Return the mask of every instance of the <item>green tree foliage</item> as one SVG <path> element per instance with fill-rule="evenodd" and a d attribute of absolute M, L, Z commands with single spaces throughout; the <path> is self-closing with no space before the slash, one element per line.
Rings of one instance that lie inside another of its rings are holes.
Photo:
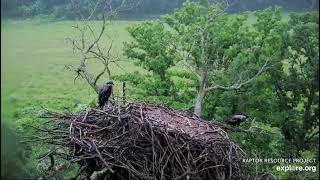
<path fill-rule="evenodd" d="M 1 179 L 30 179 L 34 178 L 35 172 L 31 167 L 27 165 L 29 160 L 31 148 L 18 142 L 21 140 L 20 138 L 12 128 L 5 122 L 1 121 Z"/>
<path fill-rule="evenodd" d="M 285 24 L 281 20 L 280 10 L 278 7 L 275 11 L 270 8 L 260 11 L 255 14 L 257 19 L 255 23 L 251 24 L 247 22 L 248 14 L 244 14 L 236 16 L 225 14 L 221 11 L 222 6 L 211 6 L 204 0 L 202 4 L 190 2 L 187 2 L 181 10 L 175 12 L 173 16 L 165 18 L 167 23 L 177 32 L 179 39 L 179 46 L 182 52 L 191 52 L 187 63 L 198 77 L 197 81 L 198 95 L 202 96 L 204 105 L 203 116 L 208 119 L 214 119 L 222 122 L 237 112 L 244 112 L 256 120 L 254 123 L 249 122 L 244 124 L 243 128 L 250 131 L 247 133 L 229 133 L 241 146 L 249 155 L 261 157 L 280 157 L 284 139 L 274 122 L 283 117 L 282 112 L 276 111 L 277 107 L 277 99 L 274 95 L 273 88 L 270 83 L 265 82 L 268 78 L 267 74 L 260 74 L 258 73 L 267 60 L 270 63 L 268 67 L 281 63 L 282 49 L 284 45 L 283 37 L 285 30 Z M 266 113 L 273 116 L 266 116 Z"/>
<path fill-rule="evenodd" d="M 97 14 L 102 14 L 102 12 L 108 10 L 109 4 L 107 3 L 111 2 L 111 7 L 116 7 L 120 5 L 123 0 L 102 1 L 100 0 L 54 0 L 18 0 L 20 1 L 12 0 L 1 0 L 1 10 L 4 12 L 1 12 L 2 17 L 11 17 L 28 18 L 40 15 L 52 15 L 57 18 L 74 19 L 78 19 L 82 17 L 89 17 L 94 8 Z M 182 4 L 183 0 L 140 0 L 142 1 L 134 0 L 126 0 L 125 4 L 131 7 L 125 7 L 126 11 L 120 12 L 120 16 L 128 18 L 137 17 L 141 17 L 164 14 L 165 13 L 172 12 L 174 8 L 178 7 Z M 98 3 L 97 7 L 94 6 Z"/>
<path fill-rule="evenodd" d="M 229 115 L 238 112 L 245 112 L 250 116 L 255 119 L 255 124 L 250 121 L 243 124 L 242 128 L 254 130 L 252 134 L 242 133 L 236 132 L 231 134 L 232 138 L 237 140 L 245 151 L 252 157 L 279 157 L 314 158 L 318 159 L 319 121 L 319 36 L 318 14 L 314 13 L 292 14 L 288 23 L 285 24 L 284 30 L 277 31 L 274 25 L 269 25 L 271 14 L 267 11 L 257 13 L 258 21 L 254 26 L 258 26 L 263 32 L 277 32 L 268 38 L 270 42 L 265 44 L 262 50 L 266 56 L 273 57 L 273 65 L 268 69 L 266 74 L 262 75 L 258 80 L 247 86 L 237 91 L 218 91 L 214 94 L 210 94 L 205 102 L 204 113 L 206 117 L 222 120 L 228 119 Z M 307 177 L 314 180 L 318 177 L 313 173 L 305 173 L 301 174 L 293 173 L 287 173 L 280 177 L 287 179 L 293 179 L 299 177 Z M 258 171 L 270 171 L 272 167 L 265 166 Z M 278 48 L 270 48 L 268 44 Z M 249 173 L 254 171 L 254 167 L 248 167 L 253 168 Z"/>
<path fill-rule="evenodd" d="M 128 31 L 133 38 L 133 41 L 124 43 L 124 55 L 135 62 L 135 64 L 143 67 L 149 73 L 143 74 L 137 72 L 116 77 L 121 80 L 130 82 L 130 84 L 136 88 L 133 94 L 139 95 L 141 97 L 146 97 L 145 100 L 159 100 L 167 103 L 172 102 L 176 91 L 176 89 L 168 73 L 168 69 L 174 65 L 175 56 L 173 44 L 174 38 L 170 32 L 166 30 L 164 25 L 159 22 L 145 22 L 128 28 Z"/>
<path fill-rule="evenodd" d="M 210 6 L 206 0 L 199 3 L 187 1 L 182 8 L 178 10 L 171 16 L 166 17 L 165 21 L 169 25 L 167 33 L 170 38 L 175 37 L 173 49 L 177 60 L 172 67 L 166 69 L 166 77 L 172 80 L 178 92 L 190 109 L 191 103 L 199 92 L 201 85 L 205 81 L 204 89 L 208 89 L 203 100 L 203 116 L 207 119 L 214 119 L 223 123 L 232 114 L 239 112 L 244 112 L 250 116 L 250 120 L 242 124 L 243 131 L 229 131 L 230 135 L 246 153 L 248 157 L 265 158 L 297 157 L 308 158 L 317 158 L 319 122 L 318 106 L 319 88 L 319 31 L 319 14 L 313 13 L 292 14 L 288 22 L 282 20 L 280 8 L 268 8 L 255 13 L 256 21 L 249 23 L 247 13 L 236 15 L 225 14 L 221 11 L 222 5 Z M 160 52 L 166 52 L 171 44 L 166 44 L 161 38 L 166 28 L 162 25 L 157 24 L 160 28 L 153 28 L 145 23 L 140 31 L 141 43 L 147 46 L 126 46 L 128 51 L 136 55 L 130 55 L 140 60 L 141 66 L 147 49 L 153 44 L 157 49 L 148 51 Z M 263 165 L 257 166 L 250 164 L 246 169 L 249 178 L 258 177 L 263 177 L 270 172 L 284 178 L 291 178 L 301 176 L 294 173 L 288 173 L 282 174 L 274 170 L 273 165 Z M 256 78 L 242 86 L 233 86 L 234 83 L 239 83 L 239 76 L 245 82 L 252 77 Z M 255 76 L 267 60 L 269 63 L 264 73 Z M 138 83 L 143 80 L 144 75 L 134 75 L 130 77 Z M 302 173 L 304 177 L 313 178 L 318 176 L 308 173 Z M 139 88 L 146 90 L 150 87 L 145 84 Z M 181 65 L 187 66 L 189 71 L 184 71 Z M 165 46 L 159 46 L 157 42 L 162 42 Z M 255 175 L 255 168 L 258 168 L 259 173 Z M 170 99 L 178 103 L 178 98 Z M 176 108 L 180 105 L 171 102 Z M 131 34 L 136 42 L 137 36 Z M 204 71 L 208 74 L 203 76 Z"/>
<path fill-rule="evenodd" d="M 275 86 L 275 90 L 279 99 L 279 106 L 282 111 L 286 112 L 286 118 L 280 122 L 281 129 L 286 138 L 287 142 L 295 147 L 291 150 L 296 150 L 296 155 L 300 155 L 301 150 L 311 149 L 318 140 L 319 124 L 319 37 L 319 15 L 316 13 L 306 13 L 304 14 L 292 14 L 288 24 L 286 37 L 285 41 L 288 45 L 285 49 L 284 59 L 282 67 L 284 67 L 282 71 L 271 72 L 271 81 Z"/>
<path fill-rule="evenodd" d="M 248 73 L 249 75 L 257 70 L 260 61 L 269 60 L 271 65 L 269 66 L 268 70 L 272 69 L 275 70 L 274 66 L 282 64 L 282 60 L 284 43 L 285 24 L 281 20 L 280 9 L 277 9 L 275 12 L 270 8 L 256 12 L 257 21 L 253 24 L 246 28 L 238 31 L 235 36 L 239 37 L 233 45 L 223 51 L 233 60 L 235 65 L 230 68 L 231 75 L 227 78 L 237 77 L 237 73 Z M 204 114 L 206 117 L 223 120 L 227 119 L 229 115 L 238 112 L 250 112 L 250 116 L 257 117 L 257 121 L 274 125 L 279 125 L 273 123 L 274 121 L 264 115 L 267 113 L 277 114 L 275 119 L 282 117 L 281 113 L 276 111 L 277 98 L 274 93 L 272 84 L 267 82 L 270 78 L 267 74 L 263 74 L 250 84 L 245 85 L 239 89 L 232 92 L 227 92 L 222 89 L 215 91 L 215 93 L 210 93 L 208 99 L 205 103 Z M 227 80 L 225 76 L 229 74 L 222 75 Z M 238 32 L 241 35 L 237 35 Z"/>
<path fill-rule="evenodd" d="M 135 41 L 131 43 L 125 43 L 124 54 L 129 58 L 138 60 L 139 64 L 143 66 L 147 70 L 153 72 L 154 75 L 159 77 L 161 81 L 167 81 L 168 79 L 166 73 L 169 68 L 174 65 L 175 55 L 174 57 L 173 40 L 174 40 L 172 34 L 166 30 L 163 24 L 158 22 L 146 22 L 129 28 L 128 31 Z"/>
<path fill-rule="evenodd" d="M 28 18 L 40 15 L 51 15 L 56 18 L 75 19 L 81 18 L 80 11 L 84 17 L 88 17 L 96 2 L 101 2 L 96 10 L 99 15 L 104 9 L 105 1 L 95 0 L 1 0 L 1 17 Z M 134 6 L 119 14 L 121 17 L 128 18 L 142 18 L 158 16 L 164 14 L 173 12 L 175 8 L 180 8 L 185 0 L 126 0 L 126 2 Z M 238 0 L 236 1 L 229 1 L 233 4 L 228 8 L 228 12 L 241 12 L 249 10 L 257 10 L 276 5 L 282 6 L 285 10 L 292 11 L 310 10 L 311 9 L 317 10 L 319 8 L 319 4 L 318 0 L 308 0 L 304 1 L 298 0 L 283 0 L 279 1 L 269 0 L 261 0 L 257 1 L 247 0 Z M 122 0 L 112 0 L 112 5 L 116 6 L 120 4 Z M 194 0 L 196 3 L 202 0 Z"/>
<path fill-rule="evenodd" d="M 35 17 L 37 15 L 44 14 L 48 13 L 48 7 L 43 1 L 39 0 L 38 0 L 33 3 L 28 5 L 22 5 L 19 10 L 21 11 L 23 17 Z"/>
<path fill-rule="evenodd" d="M 166 17 L 166 22 L 176 31 L 178 38 L 178 45 L 182 61 L 198 78 L 198 91 L 195 103 L 195 114 L 202 115 L 202 104 L 208 94 L 218 89 L 225 90 L 233 90 L 238 89 L 256 79 L 265 69 L 268 62 L 272 62 L 278 54 L 273 51 L 281 46 L 281 36 L 283 27 L 279 8 L 274 13 L 271 8 L 262 12 L 257 15 L 257 23 L 251 26 L 247 23 L 248 14 L 244 14 L 236 16 L 225 14 L 222 4 L 211 5 L 209 2 L 204 0 L 200 3 L 187 1 L 181 9 L 175 11 L 174 15 Z"/>

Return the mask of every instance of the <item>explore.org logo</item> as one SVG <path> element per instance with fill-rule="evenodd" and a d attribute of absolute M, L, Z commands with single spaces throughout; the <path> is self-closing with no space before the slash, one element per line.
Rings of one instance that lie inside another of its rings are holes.
<path fill-rule="evenodd" d="M 243 158 L 242 161 L 244 163 L 263 164 L 272 164 L 276 165 L 274 166 L 277 171 L 289 172 L 292 171 L 301 171 L 299 172 L 306 171 L 317 172 L 317 166 L 314 165 L 318 163 L 317 162 L 316 159 L 311 159 L 285 158 Z"/>
<path fill-rule="evenodd" d="M 290 171 L 309 171 L 316 172 L 317 170 L 316 166 L 298 166 L 288 165 L 286 166 L 276 166 L 276 170 L 279 171 L 287 172 Z"/>

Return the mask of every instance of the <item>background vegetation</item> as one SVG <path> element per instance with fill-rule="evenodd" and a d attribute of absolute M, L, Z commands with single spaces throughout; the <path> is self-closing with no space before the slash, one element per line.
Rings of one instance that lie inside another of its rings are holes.
<path fill-rule="evenodd" d="M 1 17 L 20 18 L 31 18 L 37 16 L 48 16 L 63 19 L 79 19 L 81 14 L 85 17 L 89 16 L 90 12 L 94 6 L 96 1 L 86 0 L 76 0 L 78 1 L 70 0 L 1 0 Z M 283 7 L 285 11 L 294 11 L 317 10 L 319 6 L 319 1 L 315 0 L 279 0 L 281 1 L 273 0 L 259 0 L 255 1 L 247 0 L 231 0 L 232 6 L 227 10 L 230 12 L 239 12 L 251 10 L 251 11 L 266 8 L 270 6 L 274 7 L 278 5 Z M 132 0 L 127 0 L 127 3 L 135 4 L 134 8 L 131 9 L 124 12 L 120 12 L 119 16 L 126 19 L 131 18 L 144 18 L 157 17 L 164 14 L 173 12 L 175 8 L 180 8 L 185 0 L 144 0 L 137 4 L 138 1 Z M 122 0 L 113 0 L 113 5 L 119 4 Z M 102 12 L 102 8 L 101 7 L 96 10 L 98 14 Z M 73 11 L 75 7 L 77 10 Z M 218 2 L 220 0 L 214 0 Z"/>
<path fill-rule="evenodd" d="M 243 111 L 250 116 L 251 121 L 245 122 L 241 128 L 246 131 L 237 132 L 229 131 L 231 138 L 239 144 L 249 157 L 264 158 L 317 158 L 315 165 L 319 168 L 319 105 L 319 15 L 315 12 L 304 12 L 289 14 L 278 8 L 271 8 L 252 13 L 223 14 L 212 22 L 204 18 L 206 14 L 214 13 L 220 7 L 214 6 L 211 10 L 204 0 L 200 3 L 188 2 L 180 9 L 160 20 L 148 21 L 114 21 L 107 28 L 107 34 L 114 39 L 112 54 L 119 56 L 121 67 L 110 65 L 116 81 L 115 95 L 121 96 L 122 92 L 121 81 L 127 81 L 127 97 L 141 101 L 153 101 L 166 104 L 177 109 L 193 111 L 197 95 L 201 86 L 197 77 L 183 62 L 183 51 L 191 53 L 193 57 L 201 57 L 201 49 L 190 49 L 194 43 L 201 47 L 197 28 L 209 23 L 208 30 L 208 43 L 217 43 L 207 47 L 208 51 L 207 56 L 216 61 L 227 58 L 218 69 L 209 75 L 209 82 L 218 82 L 225 86 L 232 85 L 240 73 L 244 72 L 244 77 L 251 77 L 256 73 L 266 60 L 270 60 L 270 65 L 258 78 L 242 87 L 229 90 L 218 88 L 207 93 L 202 102 L 202 117 L 223 123 L 232 114 Z M 79 111 L 96 104 L 96 93 L 83 81 L 78 80 L 73 83 L 74 76 L 64 65 L 76 64 L 81 54 L 73 52 L 65 38 L 75 34 L 71 26 L 77 23 L 77 15 L 67 9 L 70 5 L 63 1 L 39 1 L 0 1 L 6 7 L 2 17 L 26 18 L 33 17 L 32 20 L 22 20 L 2 19 L 1 36 L 1 116 L 2 141 L 8 149 L 1 149 L 1 156 L 8 157 L 1 165 L 2 169 L 14 166 L 21 173 L 20 177 L 38 176 L 41 172 L 37 166 L 36 157 L 47 150 L 46 147 L 30 147 L 11 142 L 19 141 L 19 136 L 35 135 L 29 126 L 38 124 L 42 121 L 37 117 L 43 113 L 44 107 L 57 111 Z M 277 172 L 274 165 L 247 164 L 245 168 L 251 179 L 271 173 L 282 179 L 318 179 L 318 173 L 306 172 Z M 172 12 L 174 7 L 181 7 L 181 1 L 169 3 L 165 1 L 149 1 L 133 10 L 140 17 Z M 299 10 L 314 8 L 311 1 L 298 1 L 294 7 L 302 6 Z M 243 9 L 252 10 L 267 6 L 272 1 L 258 1 L 256 7 L 242 6 Z M 46 18 L 35 18 L 39 14 L 74 20 L 63 20 L 51 22 Z M 194 58 L 190 65 L 196 68 L 202 67 L 199 58 Z M 96 63 L 89 67 L 93 70 L 100 68 Z M 81 7 L 85 7 L 89 1 L 81 1 Z M 98 26 L 99 21 L 92 21 L 92 26 Z M 232 11 L 243 11 L 238 6 Z M 67 177 L 72 175 L 72 171 L 67 173 Z M 215 52 L 218 56 L 210 56 Z M 1 177 L 9 177 L 2 173 Z"/>

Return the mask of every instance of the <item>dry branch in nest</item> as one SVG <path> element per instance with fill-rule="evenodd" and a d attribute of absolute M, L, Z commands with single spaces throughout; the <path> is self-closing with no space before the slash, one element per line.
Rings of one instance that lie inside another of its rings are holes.
<path fill-rule="evenodd" d="M 240 167 L 240 160 L 238 152 L 238 148 L 229 138 L 226 132 L 217 125 L 211 123 L 188 115 L 160 105 L 141 103 L 131 103 L 125 106 L 114 106 L 105 111 L 93 108 L 77 115 L 71 114 L 51 114 L 46 117 L 54 120 L 58 120 L 57 126 L 52 128 L 52 130 L 46 130 L 46 136 L 51 136 L 55 138 L 48 138 L 47 143 L 57 145 L 61 145 L 69 150 L 68 159 L 79 164 L 81 167 L 79 171 L 78 177 L 91 177 L 91 179 L 152 179 L 157 180 L 176 179 L 200 179 L 204 180 L 208 179 L 212 180 L 217 179 L 243 179 Z"/>

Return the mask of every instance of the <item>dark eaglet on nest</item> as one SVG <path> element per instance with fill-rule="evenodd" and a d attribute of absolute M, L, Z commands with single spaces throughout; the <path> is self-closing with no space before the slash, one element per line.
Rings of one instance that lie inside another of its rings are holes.
<path fill-rule="evenodd" d="M 112 80 L 109 80 L 100 90 L 98 94 L 98 103 L 100 108 L 103 108 L 104 106 L 108 101 L 108 100 L 112 93 L 112 89 L 113 85 L 114 85 Z"/>
<path fill-rule="evenodd" d="M 238 113 L 234 115 L 232 117 L 226 121 L 226 123 L 232 126 L 234 126 L 239 127 L 240 123 L 244 122 L 249 116 L 245 115 L 247 114 L 242 113 Z"/>

